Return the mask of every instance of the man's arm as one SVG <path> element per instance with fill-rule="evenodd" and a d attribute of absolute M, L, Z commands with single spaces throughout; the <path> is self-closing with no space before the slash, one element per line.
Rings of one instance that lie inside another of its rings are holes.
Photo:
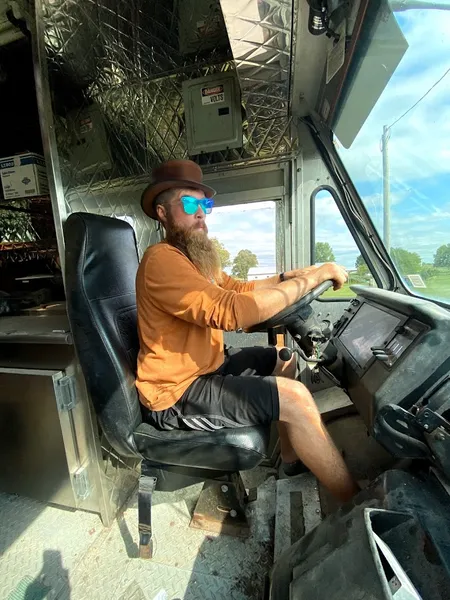
<path fill-rule="evenodd" d="M 137 279 L 143 283 L 138 287 L 148 298 L 166 312 L 176 317 L 203 327 L 210 327 L 227 331 L 250 327 L 270 318 L 295 302 L 325 280 L 331 279 L 335 281 L 335 288 L 339 289 L 348 278 L 344 269 L 332 263 L 328 263 L 299 277 L 283 282 L 275 287 L 239 293 L 233 290 L 226 290 L 206 280 L 183 254 L 174 248 L 158 248 L 140 268 Z"/>
<path fill-rule="evenodd" d="M 253 296 L 258 307 L 260 322 L 266 321 L 297 301 L 309 292 L 326 280 L 334 280 L 334 290 L 340 289 L 347 280 L 348 276 L 344 268 L 332 263 L 327 263 L 319 267 L 308 268 L 304 274 L 296 276 L 273 287 L 254 290 Z"/>
<path fill-rule="evenodd" d="M 279 274 L 272 277 L 261 280 L 257 280 L 249 282 L 237 280 L 223 272 L 221 287 L 225 289 L 233 290 L 239 293 L 250 291 L 257 289 L 264 289 L 276 286 L 281 282 Z M 288 271 L 284 273 L 284 280 L 286 281 L 294 278 L 303 276 L 320 268 L 315 266 L 311 266 L 305 268 Z"/>
<path fill-rule="evenodd" d="M 277 284 L 282 283 L 280 279 L 280 275 L 276 275 L 269 278 L 261 280 L 254 281 L 254 289 L 264 289 L 276 286 Z M 284 280 L 286 281 L 292 279 L 296 277 L 301 277 L 305 275 L 318 269 L 320 267 L 313 266 L 304 268 L 288 271 L 284 273 Z"/>
<path fill-rule="evenodd" d="M 220 285 L 223 289 L 232 290 L 240 293 L 254 290 L 256 286 L 255 287 L 256 281 L 247 282 L 249 281 L 243 281 L 237 280 L 227 274 L 224 271 L 222 274 L 222 280 Z"/>

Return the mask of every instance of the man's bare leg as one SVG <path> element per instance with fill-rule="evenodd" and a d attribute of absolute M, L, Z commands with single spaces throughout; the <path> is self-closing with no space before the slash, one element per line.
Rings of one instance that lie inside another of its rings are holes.
<path fill-rule="evenodd" d="M 278 430 L 280 442 L 280 450 L 282 461 L 285 463 L 295 463 L 299 458 L 292 446 L 290 441 L 286 424 L 280 421 L 278 424 Z M 276 367 L 273 372 L 273 375 L 290 379 L 295 379 L 297 366 L 297 358 L 294 353 L 292 357 L 289 361 L 283 361 L 278 355 Z M 277 347 L 276 346 L 278 353 L 284 346 Z"/>
<path fill-rule="evenodd" d="M 290 441 L 289 436 L 288 428 L 286 423 L 279 421 L 277 425 L 279 435 L 280 445 L 280 452 L 282 461 L 287 464 L 294 463 L 299 460 L 299 458 L 296 453 Z"/>
<path fill-rule="evenodd" d="M 280 421 L 285 424 L 285 430 L 295 453 L 329 491 L 336 497 L 342 501 L 346 501 L 359 491 L 359 487 L 352 477 L 342 457 L 328 433 L 322 421 L 320 414 L 311 394 L 302 383 L 277 376 L 277 384 L 280 402 Z"/>

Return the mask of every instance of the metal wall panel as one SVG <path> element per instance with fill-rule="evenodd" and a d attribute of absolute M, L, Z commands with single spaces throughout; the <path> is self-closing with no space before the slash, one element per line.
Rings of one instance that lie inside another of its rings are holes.
<path fill-rule="evenodd" d="M 44 138 L 48 138 L 48 155 L 58 167 L 57 177 L 62 188 L 57 194 L 61 217 L 75 210 L 91 210 L 114 216 L 132 216 L 138 235 L 140 252 L 157 238 L 154 223 L 144 217 L 139 206 L 140 193 L 153 166 L 164 160 L 187 157 L 183 104 L 181 90 L 184 80 L 237 69 L 242 91 L 244 146 L 240 148 L 202 155 L 196 158 L 206 171 L 227 168 L 234 164 L 255 164 L 289 158 L 297 146 L 289 111 L 292 33 L 295 15 L 288 0 L 254 0 L 237 3 L 231 17 L 229 2 L 189 1 L 99 0 L 39 0 L 37 4 L 37 30 L 39 38 L 38 90 Z M 74 135 L 71 126 L 72 118 L 95 102 L 104 124 L 107 147 L 111 157 L 111 166 L 83 171 L 73 158 Z M 248 14 L 254 15 L 249 27 Z M 247 39 L 237 37 L 242 31 Z"/>
<path fill-rule="evenodd" d="M 247 114 L 251 120 L 262 120 L 287 117 L 290 97 L 291 67 L 292 59 L 291 50 L 293 31 L 293 22 L 296 15 L 293 10 L 297 11 L 297 3 L 293 3 L 289 0 L 220 0 L 236 66 L 246 104 Z"/>

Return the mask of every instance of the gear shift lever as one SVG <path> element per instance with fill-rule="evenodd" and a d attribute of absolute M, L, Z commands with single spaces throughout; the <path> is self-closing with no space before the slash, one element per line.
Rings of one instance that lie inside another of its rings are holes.
<path fill-rule="evenodd" d="M 287 362 L 291 359 L 293 355 L 293 351 L 290 349 L 286 347 L 283 347 L 279 352 L 279 357 L 282 361 Z"/>

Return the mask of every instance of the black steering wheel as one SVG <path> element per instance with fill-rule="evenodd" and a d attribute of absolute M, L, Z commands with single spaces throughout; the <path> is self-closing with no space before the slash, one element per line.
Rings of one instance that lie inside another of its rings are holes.
<path fill-rule="evenodd" d="M 297 320 L 299 311 L 321 296 L 325 291 L 334 285 L 334 280 L 326 280 L 317 286 L 293 304 L 279 312 L 271 318 L 248 329 L 247 330 L 248 333 L 256 332 L 288 325 L 292 322 Z"/>

